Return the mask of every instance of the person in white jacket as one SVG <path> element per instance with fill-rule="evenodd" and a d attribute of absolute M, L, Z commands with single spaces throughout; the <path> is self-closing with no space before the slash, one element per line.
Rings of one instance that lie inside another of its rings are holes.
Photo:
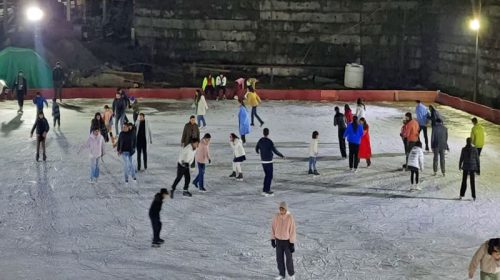
<path fill-rule="evenodd" d="M 366 107 L 364 103 L 363 103 L 361 98 L 358 98 L 357 101 L 356 113 L 355 114 L 358 118 L 358 120 L 362 118 L 365 118 Z"/>
<path fill-rule="evenodd" d="M 173 199 L 175 190 L 177 185 L 184 176 L 184 183 L 183 196 L 191 197 L 193 195 L 188 191 L 190 180 L 190 165 L 194 162 L 195 158 L 195 153 L 197 148 L 199 144 L 199 139 L 196 138 L 191 140 L 189 144 L 180 150 L 179 157 L 177 163 L 177 175 L 172 185 L 170 194 L 170 198 Z"/>
<path fill-rule="evenodd" d="M 82 148 L 86 148 L 89 150 L 90 166 L 90 179 L 89 183 L 93 184 L 97 182 L 99 175 L 99 160 L 104 154 L 104 138 L 101 134 L 99 128 L 95 128 L 89 136 L 89 137 L 86 143 L 81 146 L 79 153 Z"/>
<path fill-rule="evenodd" d="M 138 118 L 135 124 L 136 141 L 137 159 L 137 170 L 140 171 L 141 169 L 141 153 L 143 156 L 144 166 L 144 170 L 147 170 L 147 148 L 148 144 L 152 144 L 152 135 L 149 121 L 145 119 L 144 113 L 140 113 Z"/>
<path fill-rule="evenodd" d="M 242 142 L 238 137 L 236 134 L 232 133 L 230 135 L 230 145 L 233 151 L 233 157 L 234 155 L 232 166 L 233 171 L 229 177 L 231 178 L 233 177 L 237 179 L 235 180 L 242 181 L 243 181 L 243 176 L 241 167 L 241 163 L 246 160 L 246 155 Z"/>
<path fill-rule="evenodd" d="M 198 89 L 197 94 L 195 101 L 195 105 L 198 125 L 202 128 L 206 127 L 206 122 L 204 117 L 208 108 L 208 106 L 203 92 L 199 90 Z M 203 121 L 203 126 L 202 124 Z"/>
<path fill-rule="evenodd" d="M 414 176 L 415 178 L 416 190 L 421 190 L 420 186 L 419 185 L 419 171 L 423 171 L 424 169 L 424 155 L 422 147 L 422 144 L 419 140 L 414 147 L 412 149 L 409 154 L 408 159 L 408 167 L 411 172 L 411 177 L 410 175 L 411 183 L 411 189 L 409 190 L 414 190 L 413 186 L 414 182 Z"/>
<path fill-rule="evenodd" d="M 318 172 L 316 168 L 317 157 L 318 153 L 318 149 L 319 139 L 318 140 L 319 135 L 318 131 L 314 131 L 312 134 L 312 139 L 309 146 L 309 169 L 308 174 L 320 175 Z"/>

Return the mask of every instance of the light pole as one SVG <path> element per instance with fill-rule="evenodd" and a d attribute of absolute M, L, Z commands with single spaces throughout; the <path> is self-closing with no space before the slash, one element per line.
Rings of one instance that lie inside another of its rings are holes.
<path fill-rule="evenodd" d="M 476 36 L 475 41 L 475 59 L 474 80 L 474 89 L 472 101 L 476 102 L 479 89 L 478 81 L 479 69 L 479 32 L 481 27 L 479 18 L 475 18 L 470 21 L 469 25 L 470 29 L 474 31 Z"/>

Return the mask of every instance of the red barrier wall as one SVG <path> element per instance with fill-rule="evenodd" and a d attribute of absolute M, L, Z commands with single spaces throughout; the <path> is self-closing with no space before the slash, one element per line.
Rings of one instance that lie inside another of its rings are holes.
<path fill-rule="evenodd" d="M 482 118 L 497 124 L 500 124 L 500 110 L 495 109 L 476 103 L 466 100 L 451 96 L 447 94 L 439 92 L 436 99 L 436 102 L 445 105 L 464 111 Z"/>

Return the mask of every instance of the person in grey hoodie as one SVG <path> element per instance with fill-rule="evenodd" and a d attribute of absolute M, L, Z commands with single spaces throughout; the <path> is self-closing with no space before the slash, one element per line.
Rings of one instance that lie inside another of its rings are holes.
<path fill-rule="evenodd" d="M 434 156 L 433 161 L 433 171 L 434 171 L 433 175 L 436 176 L 438 164 L 438 156 L 440 160 L 441 173 L 445 176 L 445 150 L 449 150 L 448 143 L 447 144 L 448 138 L 448 130 L 443 124 L 441 119 L 437 119 L 436 124 L 433 128 L 431 138 L 431 148 L 433 152 Z"/>

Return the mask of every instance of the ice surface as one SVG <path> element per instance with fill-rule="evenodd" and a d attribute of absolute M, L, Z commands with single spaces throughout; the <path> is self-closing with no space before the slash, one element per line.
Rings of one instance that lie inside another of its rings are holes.
<path fill-rule="evenodd" d="M 336 129 L 332 125 L 333 106 L 344 104 L 296 102 L 266 102 L 258 109 L 278 148 L 288 159 L 275 161 L 274 198 L 265 198 L 260 195 L 263 173 L 253 148 L 262 131 L 256 127 L 248 138 L 246 149 L 248 160 L 243 163 L 244 183 L 230 180 L 232 154 L 228 142 L 229 132 L 237 132 L 236 120 L 237 104 L 233 101 L 209 102 L 210 108 L 206 117 L 209 128 L 203 131 L 213 134 L 211 147 L 213 162 L 206 170 L 207 193 L 194 192 L 191 199 L 178 194 L 173 201 L 167 199 L 162 212 L 164 246 L 157 249 L 150 247 L 151 228 L 147 212 L 154 194 L 162 187 L 170 187 L 175 175 L 182 128 L 192 111 L 189 101 L 140 100 L 153 128 L 153 145 L 149 147 L 149 171 L 138 175 L 138 184 L 123 185 L 121 161 L 108 144 L 98 185 L 87 184 L 89 164 L 86 153 L 77 154 L 78 147 L 86 140 L 92 116 L 111 100 L 68 100 L 61 107 L 62 129 L 51 129 L 47 141 L 48 163 L 35 163 L 35 140 L 28 135 L 36 115 L 33 106 L 26 104 L 24 116 L 17 116 L 15 101 L 0 102 L 1 131 L 0 244 L 0 279 L 272 279 L 277 273 L 274 252 L 269 243 L 271 218 L 281 200 L 287 201 L 298 225 L 298 242 L 294 256 L 298 279 L 465 279 L 470 258 L 482 241 L 499 235 L 498 205 L 500 198 L 499 173 L 500 127 L 483 121 L 487 132 L 487 143 L 482 156 L 482 172 L 477 181 L 477 202 L 453 200 L 458 197 L 461 178 L 458 168 L 459 153 L 470 130 L 470 115 L 447 107 L 436 106 L 444 116 L 449 130 L 451 151 L 447 156 L 447 177 L 432 177 L 432 154 L 426 154 L 425 170 L 422 178 L 424 191 L 409 192 L 409 174 L 398 170 L 405 159 L 399 134 L 403 113 L 414 110 L 414 103 L 389 103 L 367 104 L 367 117 L 371 128 L 373 165 L 370 169 L 362 167 L 356 176 L 347 172 L 347 162 L 339 159 Z M 320 131 L 320 157 L 318 167 L 321 177 L 307 176 L 307 147 L 313 130 Z"/>

